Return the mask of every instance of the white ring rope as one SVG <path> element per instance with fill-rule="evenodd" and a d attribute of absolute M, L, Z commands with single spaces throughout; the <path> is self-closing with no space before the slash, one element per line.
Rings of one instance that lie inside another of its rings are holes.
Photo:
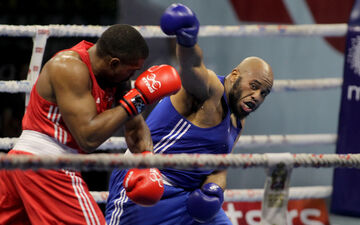
<path fill-rule="evenodd" d="M 275 80 L 273 85 L 272 92 L 300 91 L 319 90 L 326 90 L 330 89 L 339 88 L 342 86 L 343 80 L 342 78 L 324 78 L 320 79 L 315 79 L 283 80 Z"/>
<path fill-rule="evenodd" d="M 289 199 L 295 200 L 300 199 L 317 199 L 326 198 L 330 196 L 332 192 L 332 186 L 310 186 L 308 187 L 290 187 L 289 192 Z M 264 194 L 264 189 L 230 189 L 225 191 L 225 201 L 232 201 L 249 202 L 262 201 Z"/>
<path fill-rule="evenodd" d="M 132 154 L 128 155 L 120 154 L 86 154 L 82 155 L 74 154 L 56 155 L 58 156 L 48 155 L 11 155 L 0 153 L 0 169 L 60 169 L 64 168 L 69 169 L 85 171 L 97 170 L 102 171 L 110 170 L 118 168 L 120 169 L 129 168 L 150 168 L 148 167 L 185 169 L 189 168 L 210 169 L 223 169 L 231 167 L 236 168 L 240 167 L 244 168 L 255 167 L 267 167 L 269 160 L 268 154 L 224 154 L 220 155 L 204 154 L 158 154 L 152 155 Z M 316 168 L 323 167 L 341 167 L 360 168 L 360 154 L 291 154 L 293 157 L 294 167 L 312 167 Z M 282 153 L 272 153 L 272 155 L 280 154 Z"/>
<path fill-rule="evenodd" d="M 324 78 L 320 79 L 314 79 L 292 80 L 275 80 L 274 85 L 272 90 L 273 92 L 296 91 L 319 90 L 324 90 L 337 88 L 341 87 L 342 83 L 342 78 Z M 12 80 L 14 81 L 0 81 L 0 92 L 17 93 L 19 92 L 30 93 L 32 86 L 32 82 L 26 80 L 22 80 L 18 81 Z"/>
<path fill-rule="evenodd" d="M 337 134 L 300 134 L 296 135 L 244 135 L 240 137 L 238 142 L 237 142 L 235 147 L 238 149 L 247 148 L 253 148 L 262 147 L 260 148 L 268 147 L 272 147 L 289 146 L 293 147 L 308 146 L 331 145 L 335 144 L 337 140 Z"/>
<path fill-rule="evenodd" d="M 23 80 L 15 81 L 17 80 L 13 80 L 11 81 L 0 81 L 0 92 L 15 93 L 20 93 L 18 92 L 25 93 L 30 93 L 33 83 L 27 80 Z"/>
<path fill-rule="evenodd" d="M 333 37 L 345 36 L 347 29 L 347 24 L 343 23 L 337 24 L 312 24 L 290 25 L 251 25 L 217 26 L 200 26 L 199 37 L 216 36 L 291 36 L 300 37 L 298 36 L 316 37 L 320 36 Z M 103 31 L 107 28 L 107 26 L 89 25 L 51 25 L 45 26 L 35 25 L 31 26 L 23 25 L 0 25 L 0 36 L 23 37 L 33 37 L 39 29 L 49 31 L 51 37 L 99 37 Z M 151 38 L 163 38 L 168 37 L 161 30 L 159 26 L 135 26 L 144 37 Z"/>
<path fill-rule="evenodd" d="M 320 199 L 327 198 L 331 195 L 332 191 L 332 186 L 311 186 L 307 187 L 291 187 L 289 190 L 289 200 L 308 199 Z M 264 189 L 229 189 L 224 191 L 224 200 L 227 202 L 253 202 L 262 201 L 264 193 Z M 102 204 L 106 203 L 109 193 L 106 191 L 91 191 L 90 193 L 98 204 Z"/>
<path fill-rule="evenodd" d="M 315 146 L 334 145 L 337 140 L 337 134 L 299 134 L 297 135 L 245 135 L 241 136 L 235 147 L 237 149 L 262 148 L 275 147 L 288 146 L 292 147 L 309 146 Z M 127 147 L 124 137 L 111 137 L 98 148 L 98 150 L 117 150 L 126 149 Z M 15 144 L 18 138 L 0 138 L 0 149 L 4 149 L 8 150 L 12 148 Z"/>

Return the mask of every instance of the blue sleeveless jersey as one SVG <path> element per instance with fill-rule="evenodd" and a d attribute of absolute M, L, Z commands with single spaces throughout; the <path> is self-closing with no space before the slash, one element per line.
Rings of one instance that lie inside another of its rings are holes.
<path fill-rule="evenodd" d="M 226 98 L 225 91 L 223 97 L 225 101 L 227 109 L 226 115 L 222 122 L 214 127 L 206 128 L 201 128 L 193 124 L 177 112 L 173 106 L 169 97 L 164 98 L 154 109 L 150 114 L 146 121 L 150 129 L 154 145 L 154 154 L 175 154 L 184 153 L 191 154 L 195 153 L 202 154 L 223 154 L 230 153 L 241 129 L 241 124 L 238 120 L 236 129 L 232 124 L 230 118 L 230 110 Z M 160 170 L 171 182 L 180 187 L 193 189 L 198 188 L 213 170 L 198 170 L 192 169 L 186 170 L 170 169 Z M 218 76 L 223 85 L 225 77 Z"/>

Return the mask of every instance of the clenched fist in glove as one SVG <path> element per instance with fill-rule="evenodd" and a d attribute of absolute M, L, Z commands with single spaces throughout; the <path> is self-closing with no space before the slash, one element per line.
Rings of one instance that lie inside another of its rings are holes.
<path fill-rule="evenodd" d="M 197 189 L 190 194 L 187 201 L 187 209 L 188 213 L 192 216 L 195 221 L 202 223 L 209 222 L 218 212 L 222 206 L 224 199 L 224 192 L 221 187 L 214 183 L 206 183 L 201 189 Z"/>
<path fill-rule="evenodd" d="M 154 103 L 162 98 L 173 94 L 180 90 L 181 86 L 181 81 L 178 73 L 174 67 L 167 65 L 151 66 L 147 71 L 143 72 L 135 81 L 135 88 L 126 93 L 123 97 L 119 102 L 130 116 L 136 115 L 142 112 L 145 107 L 145 105 Z"/>
<path fill-rule="evenodd" d="M 126 175 L 124 179 L 123 185 L 126 191 L 127 196 L 135 203 L 144 206 L 151 206 L 155 204 L 160 200 L 162 196 L 164 191 L 164 187 L 162 178 L 160 172 L 157 168 L 141 169 L 134 168 L 129 170 Z"/>
<path fill-rule="evenodd" d="M 157 203 L 161 198 L 163 194 L 164 190 L 164 186 L 162 177 L 160 171 L 156 168 L 141 169 L 133 168 L 128 171 L 124 178 L 123 185 L 126 191 L 127 196 L 135 203 L 144 206 L 151 206 Z M 153 154 L 149 151 L 146 151 L 141 154 Z"/>
<path fill-rule="evenodd" d="M 197 42 L 197 37 L 199 29 L 199 23 L 197 18 L 195 14 L 191 9 L 186 6 L 182 4 L 178 4 L 174 3 L 167 8 L 163 14 L 161 18 L 160 25 L 163 32 L 168 35 L 176 35 L 178 44 L 186 47 L 190 47 L 194 46 Z"/>

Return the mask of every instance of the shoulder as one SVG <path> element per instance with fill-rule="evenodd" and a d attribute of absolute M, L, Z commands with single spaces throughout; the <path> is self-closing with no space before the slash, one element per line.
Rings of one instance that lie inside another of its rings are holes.
<path fill-rule="evenodd" d="M 221 99 L 224 92 L 224 86 L 215 72 L 209 69 L 207 69 L 209 78 L 209 88 L 210 98 L 214 98 L 219 100 Z"/>
<path fill-rule="evenodd" d="M 59 53 L 49 60 L 46 64 L 47 69 L 51 71 L 56 73 L 56 71 L 63 72 L 68 72 L 72 73 L 81 72 L 79 73 L 85 72 L 89 72 L 87 66 L 81 59 L 77 52 L 71 51 L 65 51 Z"/>
<path fill-rule="evenodd" d="M 80 56 L 76 52 L 72 51 L 65 51 L 59 53 L 51 59 L 45 64 L 44 69 L 49 76 L 52 82 L 69 83 L 74 85 L 78 84 L 82 84 L 90 81 L 89 71 L 86 64 L 81 60 Z"/>

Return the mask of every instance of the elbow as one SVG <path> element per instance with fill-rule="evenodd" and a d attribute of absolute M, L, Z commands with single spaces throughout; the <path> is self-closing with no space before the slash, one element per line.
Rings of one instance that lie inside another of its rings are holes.
<path fill-rule="evenodd" d="M 80 138 L 77 142 L 79 146 L 81 149 L 82 150 L 87 153 L 91 153 L 95 151 L 95 150 L 102 144 L 95 141 L 84 139 Z"/>
<path fill-rule="evenodd" d="M 100 145 L 96 145 L 92 143 L 82 143 L 78 145 L 80 146 L 78 147 L 82 148 L 80 149 L 87 153 L 91 153 L 95 151 L 98 147 Z"/>

